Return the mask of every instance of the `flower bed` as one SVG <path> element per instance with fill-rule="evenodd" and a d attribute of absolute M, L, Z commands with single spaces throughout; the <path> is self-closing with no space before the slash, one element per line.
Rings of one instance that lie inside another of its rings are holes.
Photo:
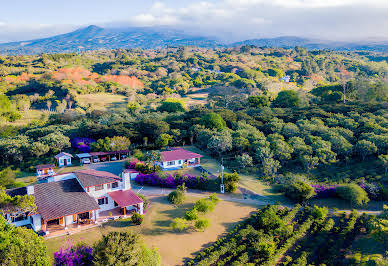
<path fill-rule="evenodd" d="M 141 185 L 145 185 L 162 187 L 169 188 L 174 188 L 185 183 L 186 187 L 194 189 L 204 189 L 208 184 L 209 180 L 201 176 L 181 175 L 183 176 L 177 175 L 170 175 L 166 177 L 161 177 L 154 173 L 148 174 L 144 174 L 140 173 L 135 177 L 135 182 Z"/>

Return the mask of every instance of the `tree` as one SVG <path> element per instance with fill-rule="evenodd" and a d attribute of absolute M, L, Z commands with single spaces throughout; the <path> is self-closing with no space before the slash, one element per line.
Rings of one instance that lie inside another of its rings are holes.
<path fill-rule="evenodd" d="M 367 156 L 377 152 L 377 148 L 375 144 L 367 140 L 360 140 L 356 143 L 355 147 L 355 151 L 359 153 L 361 155 L 363 162 Z"/>
<path fill-rule="evenodd" d="M 229 132 L 225 130 L 221 132 L 219 133 L 221 134 L 213 135 L 208 142 L 207 147 L 209 150 L 217 154 L 221 160 L 222 162 L 222 155 L 223 153 L 232 149 L 232 138 Z"/>
<path fill-rule="evenodd" d="M 361 206 L 369 202 L 369 199 L 367 194 L 364 189 L 363 189 L 359 186 L 356 184 L 350 183 L 352 184 L 348 184 L 342 185 L 336 188 L 336 193 L 342 198 L 346 200 L 350 201 L 351 205 L 356 204 L 354 205 Z"/>
<path fill-rule="evenodd" d="M 94 264 L 98 266 L 130 265 L 141 265 L 146 266 L 149 261 L 154 261 L 155 264 L 150 265 L 160 265 L 160 259 L 155 250 L 148 249 L 141 240 L 139 236 L 131 231 L 125 232 L 111 232 L 104 236 L 100 241 L 95 244 L 93 252 L 94 258 Z"/>
<path fill-rule="evenodd" d="M 170 128 L 169 124 L 164 121 L 153 119 L 148 118 L 139 122 L 138 126 L 138 130 L 141 134 L 142 136 L 147 137 L 152 139 L 156 139 L 159 136 L 164 133 L 167 133 L 170 129 Z"/>
<path fill-rule="evenodd" d="M 24 195 L 22 196 L 18 195 L 14 197 L 9 196 L 5 191 L 5 190 L 0 187 L 0 211 L 3 217 L 8 216 L 7 223 L 10 223 L 13 219 L 30 213 L 36 210 L 35 198 L 31 195 Z"/>
<path fill-rule="evenodd" d="M 319 158 L 318 158 L 314 156 L 308 155 L 302 155 L 301 158 L 301 160 L 306 170 L 309 172 L 317 166 L 318 166 L 319 162 Z"/>
<path fill-rule="evenodd" d="M 52 152 L 54 152 L 54 153 L 62 151 L 63 149 L 71 146 L 70 139 L 66 136 L 59 132 L 55 132 L 57 133 L 51 133 L 39 139 L 40 142 L 49 146 Z"/>
<path fill-rule="evenodd" d="M 171 113 L 176 112 L 184 112 L 185 110 L 185 105 L 183 101 L 179 99 L 172 98 L 168 98 L 161 102 L 161 106 L 157 109 L 162 112 L 167 112 Z"/>
<path fill-rule="evenodd" d="M 173 137 L 168 134 L 164 133 L 160 135 L 155 142 L 155 144 L 159 147 L 165 147 L 169 145 L 169 144 L 173 139 Z"/>
<path fill-rule="evenodd" d="M 208 113 L 201 118 L 201 124 L 205 126 L 206 128 L 222 130 L 223 129 L 226 127 L 226 123 L 220 115 L 216 113 Z"/>
<path fill-rule="evenodd" d="M 30 153 L 34 156 L 39 157 L 43 155 L 48 153 L 50 149 L 51 148 L 47 145 L 40 142 L 33 142 L 30 147 Z"/>
<path fill-rule="evenodd" d="M 153 168 L 155 172 L 157 163 L 161 161 L 161 155 L 160 151 L 152 150 L 154 151 L 149 151 L 144 154 L 144 156 L 143 156 L 146 163 L 148 165 L 153 167 Z"/>
<path fill-rule="evenodd" d="M 258 108 L 263 107 L 269 106 L 269 101 L 268 97 L 264 95 L 259 95 L 261 96 L 249 96 L 248 99 L 249 105 L 252 107 Z"/>
<path fill-rule="evenodd" d="M 280 91 L 276 98 L 274 102 L 273 101 L 274 106 L 284 108 L 290 108 L 299 106 L 300 102 L 300 100 L 298 95 L 296 91 L 290 90 L 282 90 L 284 91 Z"/>
<path fill-rule="evenodd" d="M 2 187 L 9 188 L 14 187 L 15 183 L 16 175 L 14 171 L 10 168 L 9 167 L 0 171 L 0 188 Z"/>
<path fill-rule="evenodd" d="M 33 230 L 21 227 L 15 227 L 12 225 L 7 223 L 5 219 L 0 214 L 0 265 L 40 265 L 45 266 L 51 265 L 50 260 L 48 256 L 47 249 L 44 239 L 36 234 Z"/>
<path fill-rule="evenodd" d="M 253 162 L 253 161 L 252 157 L 248 154 L 246 153 L 244 153 L 241 155 L 236 156 L 236 160 L 241 167 L 244 168 L 248 166 L 252 166 Z"/>
<path fill-rule="evenodd" d="M 110 139 L 110 141 L 111 149 L 109 150 L 114 151 L 127 150 L 130 148 L 131 142 L 127 137 L 123 136 L 115 136 Z"/>
<path fill-rule="evenodd" d="M 388 168 L 388 156 L 386 153 L 385 155 L 381 154 L 380 156 L 379 154 L 379 158 L 382 163 L 383 167 L 385 170 L 385 174 L 387 174 Z"/>

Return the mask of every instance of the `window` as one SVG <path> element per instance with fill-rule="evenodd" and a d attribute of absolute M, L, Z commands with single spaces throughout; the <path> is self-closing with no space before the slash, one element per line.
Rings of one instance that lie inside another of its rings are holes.
<path fill-rule="evenodd" d="M 109 203 L 108 198 L 109 197 L 102 197 L 104 198 L 99 198 L 98 200 L 98 204 L 101 205 L 108 204 Z"/>
<path fill-rule="evenodd" d="M 111 188 L 111 184 L 107 184 L 107 189 L 110 189 Z"/>
<path fill-rule="evenodd" d="M 182 161 L 180 160 L 179 159 L 178 164 L 182 164 Z"/>
<path fill-rule="evenodd" d="M 22 215 L 17 217 L 12 217 L 12 222 L 14 222 L 23 221 L 27 219 L 27 216 L 26 215 Z"/>
<path fill-rule="evenodd" d="M 105 198 L 102 198 L 98 199 L 98 205 L 104 205 L 105 203 Z"/>
<path fill-rule="evenodd" d="M 90 192 L 90 188 L 88 186 L 87 188 L 87 192 Z"/>
<path fill-rule="evenodd" d="M 175 161 L 171 161 L 167 162 L 167 165 L 170 166 L 175 165 Z"/>
<path fill-rule="evenodd" d="M 113 184 L 112 182 L 112 188 L 117 188 L 118 186 L 118 182 L 114 182 Z"/>
<path fill-rule="evenodd" d="M 103 185 L 99 185 L 95 186 L 95 191 L 103 190 L 104 189 L 104 185 L 102 184 Z"/>

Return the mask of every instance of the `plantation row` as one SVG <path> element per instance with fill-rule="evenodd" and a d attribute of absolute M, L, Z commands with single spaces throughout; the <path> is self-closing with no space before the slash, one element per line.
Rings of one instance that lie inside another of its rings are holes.
<path fill-rule="evenodd" d="M 195 258 L 187 262 L 186 265 L 214 265 L 218 266 L 225 265 L 318 265 L 322 264 L 331 265 L 337 265 L 344 262 L 346 253 L 357 236 L 366 231 L 367 215 L 359 216 L 357 212 L 353 212 L 349 215 L 344 214 L 328 217 L 328 208 L 308 207 L 301 208 L 298 204 L 294 209 L 282 208 L 276 205 L 268 205 L 238 225 L 227 235 L 221 238 L 211 246 L 199 252 Z"/>

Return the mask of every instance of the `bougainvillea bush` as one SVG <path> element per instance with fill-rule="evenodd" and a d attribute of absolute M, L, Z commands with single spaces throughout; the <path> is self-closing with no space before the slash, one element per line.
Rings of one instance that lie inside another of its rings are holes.
<path fill-rule="evenodd" d="M 82 137 L 76 137 L 71 140 L 72 147 L 77 149 L 84 153 L 86 153 L 90 152 L 90 144 L 96 141 L 93 139 Z"/>
<path fill-rule="evenodd" d="M 92 248 L 83 244 L 79 244 L 75 246 L 70 246 L 66 248 L 61 248 L 60 251 L 54 253 L 54 264 L 60 266 L 58 265 L 75 266 L 82 266 L 93 265 L 93 254 L 92 256 L 93 251 Z"/>
<path fill-rule="evenodd" d="M 315 185 L 314 185 L 310 185 L 314 188 L 316 194 L 315 197 L 316 198 L 329 198 L 336 197 L 337 195 L 336 190 L 336 186 Z"/>
<path fill-rule="evenodd" d="M 181 175 L 171 175 L 171 174 L 166 177 L 161 177 L 155 173 L 148 174 L 144 174 L 140 173 L 135 177 L 135 182 L 141 185 L 145 185 L 162 187 L 171 188 L 175 188 L 185 183 L 186 187 L 194 189 L 205 189 L 208 185 L 209 179 L 205 178 L 201 176 Z"/>

